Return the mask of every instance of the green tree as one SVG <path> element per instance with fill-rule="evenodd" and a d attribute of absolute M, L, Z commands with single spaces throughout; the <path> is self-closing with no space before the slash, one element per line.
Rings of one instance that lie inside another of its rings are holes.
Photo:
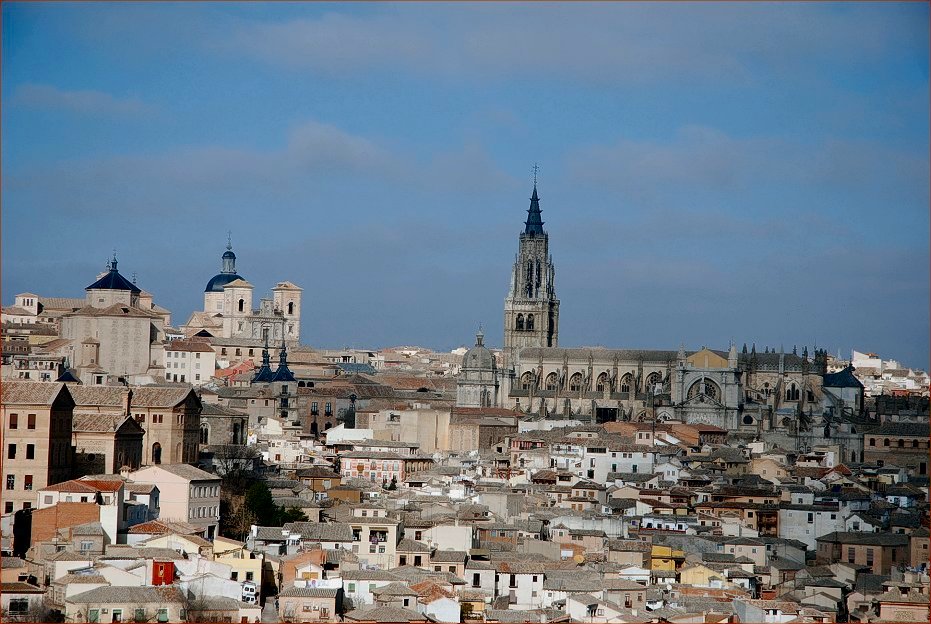
<path fill-rule="evenodd" d="M 279 507 L 279 525 L 283 526 L 285 523 L 292 522 L 305 522 L 309 520 L 305 513 L 297 507 L 293 507 L 286 509 Z"/>
<path fill-rule="evenodd" d="M 245 496 L 245 508 L 253 514 L 258 524 L 264 526 L 281 526 L 276 523 L 279 519 L 280 508 L 274 504 L 270 490 L 264 482 L 257 482 L 250 487 Z"/>

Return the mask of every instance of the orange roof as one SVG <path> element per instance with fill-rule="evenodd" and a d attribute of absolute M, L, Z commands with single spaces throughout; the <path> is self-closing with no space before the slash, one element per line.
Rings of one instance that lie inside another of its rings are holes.
<path fill-rule="evenodd" d="M 99 490 L 93 486 L 82 481 L 74 480 L 67 481 L 48 486 L 42 489 L 42 491 L 52 491 L 78 493 L 91 493 L 96 494 Z"/>
<path fill-rule="evenodd" d="M 102 492 L 117 492 L 124 484 L 122 480 L 107 480 L 85 479 L 78 480 L 93 487 Z"/>

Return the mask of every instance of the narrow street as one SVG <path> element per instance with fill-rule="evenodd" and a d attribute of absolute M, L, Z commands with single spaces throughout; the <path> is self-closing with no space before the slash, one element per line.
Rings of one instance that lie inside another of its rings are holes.
<path fill-rule="evenodd" d="M 278 623 L 278 618 L 275 606 L 275 600 L 272 596 L 266 602 L 263 608 L 261 616 L 261 622 L 266 623 Z"/>

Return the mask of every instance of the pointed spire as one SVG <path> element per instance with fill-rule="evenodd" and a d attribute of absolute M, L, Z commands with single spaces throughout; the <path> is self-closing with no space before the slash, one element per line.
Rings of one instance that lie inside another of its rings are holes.
<path fill-rule="evenodd" d="M 528 210 L 528 216 L 525 225 L 525 234 L 532 235 L 543 235 L 544 233 L 540 207 L 536 184 L 534 183 L 530 206 Z"/>
<path fill-rule="evenodd" d="M 289 369 L 287 363 L 287 353 L 286 344 L 283 338 L 279 354 L 279 364 L 274 374 L 273 382 L 282 382 L 295 381 L 293 374 Z"/>

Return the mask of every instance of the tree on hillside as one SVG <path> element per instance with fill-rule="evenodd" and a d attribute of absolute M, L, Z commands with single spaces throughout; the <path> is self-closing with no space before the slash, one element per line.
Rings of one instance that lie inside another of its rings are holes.
<path fill-rule="evenodd" d="M 260 481 L 252 485 L 246 493 L 245 497 L 244 506 L 247 511 L 253 514 L 258 524 L 264 526 L 281 526 L 277 524 L 280 514 L 280 508 L 273 501 L 270 490 L 265 483 Z"/>

